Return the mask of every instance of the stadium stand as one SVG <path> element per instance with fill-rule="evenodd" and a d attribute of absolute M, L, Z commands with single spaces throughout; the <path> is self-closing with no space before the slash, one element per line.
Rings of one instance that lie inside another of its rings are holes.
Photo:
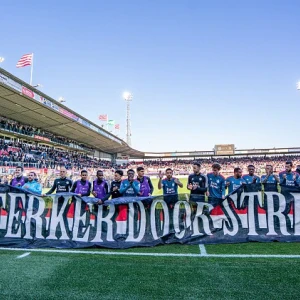
<path fill-rule="evenodd" d="M 227 175 L 232 174 L 235 167 L 239 167 L 243 170 L 243 174 L 247 172 L 247 166 L 252 163 L 256 169 L 256 173 L 259 175 L 265 173 L 265 166 L 268 164 L 274 165 L 273 166 L 275 174 L 283 170 L 286 161 L 288 160 L 292 161 L 295 166 L 300 164 L 300 155 L 279 155 L 277 156 L 261 156 L 243 157 L 217 158 L 204 159 L 188 160 L 146 160 L 142 162 L 131 162 L 130 168 L 135 168 L 138 166 L 143 166 L 145 169 L 145 173 L 149 175 L 157 175 L 159 171 L 169 167 L 173 169 L 179 175 L 186 175 L 192 172 L 192 162 L 197 162 L 201 164 L 201 170 L 204 174 L 211 171 L 211 165 L 214 163 L 219 163 L 221 166 L 221 173 Z"/>
<path fill-rule="evenodd" d="M 92 149 L 83 144 L 79 144 L 74 141 L 34 127 L 14 121 L 4 117 L 0 117 L 0 130 L 10 133 L 16 133 L 24 136 L 22 142 L 13 140 L 6 140 L 0 137 L 0 166 L 12 168 L 19 166 L 32 169 L 40 170 L 44 170 L 43 176 L 39 175 L 44 187 L 50 187 L 56 175 L 55 172 L 50 172 L 47 170 L 57 170 L 62 166 L 66 167 L 72 176 L 76 176 L 79 171 L 83 169 L 88 169 L 93 176 L 97 169 L 103 169 L 108 171 L 104 174 L 109 178 L 112 177 L 113 171 L 118 168 L 124 169 L 131 168 L 144 167 L 147 175 L 151 176 L 155 176 L 166 168 L 171 167 L 177 175 L 187 175 L 192 171 L 191 164 L 194 160 L 201 164 L 202 171 L 204 174 L 210 171 L 211 165 L 216 162 L 220 164 L 222 168 L 222 173 L 226 176 L 232 174 L 234 168 L 239 167 L 246 173 L 248 164 L 253 164 L 256 168 L 256 172 L 259 176 L 264 173 L 265 164 L 273 165 L 275 174 L 282 171 L 286 160 L 291 160 L 296 165 L 300 164 L 300 155 L 259 156 L 243 157 L 221 157 L 197 159 L 175 159 L 171 160 L 161 159 L 151 159 L 140 161 L 133 161 L 123 164 L 117 164 L 107 160 L 103 160 L 95 158 L 87 154 L 92 153 Z M 47 145 L 36 142 L 26 141 L 26 137 L 43 137 Z M 2 181 L 6 181 L 7 176 L 6 172 L 1 172 L 4 173 Z M 65 149 L 55 148 L 54 144 L 65 147 Z"/>
<path fill-rule="evenodd" d="M 210 171 L 212 163 L 217 162 L 221 165 L 224 176 L 231 175 L 235 167 L 240 167 L 245 174 L 248 164 L 253 164 L 256 168 L 257 175 L 264 173 L 265 164 L 272 164 L 276 173 L 284 169 L 284 162 L 289 159 L 296 165 L 300 164 L 300 148 L 249 149 L 235 150 L 233 155 L 219 156 L 213 151 L 172 152 L 160 153 L 145 153 L 132 148 L 119 138 L 80 115 L 4 70 L 0 68 L 0 176 L 4 182 L 9 180 L 13 173 L 16 166 L 23 166 L 27 171 L 32 170 L 36 171 L 44 187 L 48 187 L 58 173 L 61 166 L 66 167 L 70 176 L 76 178 L 82 169 L 87 169 L 90 175 L 94 176 L 97 169 L 103 169 L 106 178 L 111 178 L 115 169 L 119 168 L 126 169 L 144 166 L 147 175 L 157 176 L 158 172 L 170 167 L 174 169 L 176 175 L 186 176 L 191 170 L 191 161 L 197 161 L 202 165 L 201 170 L 204 174 Z M 121 158 L 118 164 L 118 154 Z"/>
<path fill-rule="evenodd" d="M 167 160 L 163 159 L 136 161 L 132 161 L 122 164 L 117 164 L 107 160 L 103 160 L 91 157 L 85 152 L 74 151 L 69 149 L 61 149 L 37 143 L 33 144 L 29 142 L 19 142 L 0 138 L 0 167 L 4 167 L 2 170 L 2 182 L 8 182 L 11 178 L 13 171 L 16 166 L 22 166 L 26 169 L 36 171 L 43 186 L 49 188 L 58 174 L 61 166 L 66 167 L 72 179 L 79 179 L 79 171 L 86 168 L 93 179 L 97 170 L 101 169 L 105 171 L 105 177 L 110 180 L 113 176 L 113 172 L 118 168 L 125 169 L 131 168 L 135 169 L 139 166 L 144 166 L 147 176 L 157 176 L 160 171 L 164 171 L 167 167 L 171 167 L 174 171 L 176 175 L 180 175 L 184 176 L 192 172 L 192 162 L 199 162 L 201 165 L 201 171 L 205 174 L 209 172 L 213 163 L 219 163 L 222 168 L 222 172 L 225 176 L 232 175 L 234 167 L 239 167 L 246 173 L 248 164 L 253 164 L 256 168 L 256 173 L 259 175 L 263 174 L 266 164 L 273 165 L 275 174 L 282 171 L 287 160 L 291 160 L 295 166 L 300 164 L 300 155 L 255 156 L 249 157 L 221 157 L 197 159 L 179 159 Z M 30 136 L 36 132 L 45 136 L 49 136 L 47 132 L 39 132 L 38 129 L 3 118 L 1 118 L 1 127 L 13 132 L 18 131 L 25 135 Z M 61 139 L 61 142 L 66 142 L 63 138 L 52 135 L 49 144 L 53 140 Z M 9 168 L 11 172 L 6 172 Z"/>
<path fill-rule="evenodd" d="M 29 168 L 44 169 L 44 168 L 51 169 L 55 169 L 61 166 L 63 166 L 70 170 L 80 170 L 84 168 L 103 168 L 105 169 L 116 165 L 108 161 L 89 157 L 87 154 L 73 151 L 61 150 L 56 149 L 53 147 L 45 147 L 37 145 L 27 144 L 29 143 L 12 142 L 6 143 L 4 139 L 0 139 L 0 166 L 8 166 L 12 167 L 21 166 Z"/>
<path fill-rule="evenodd" d="M 0 130 L 3 130 L 7 132 L 14 133 L 31 137 L 37 140 L 42 140 L 69 147 L 87 151 L 92 151 L 92 149 L 82 144 L 80 144 L 75 141 L 68 139 L 64 137 L 55 135 L 49 132 L 43 130 L 39 128 L 36 128 L 30 125 L 22 124 L 13 120 L 8 119 L 4 117 L 0 117 Z"/>
<path fill-rule="evenodd" d="M 283 170 L 285 161 L 290 160 L 296 165 L 300 164 L 300 155 L 272 155 L 228 157 L 193 158 L 185 159 L 169 159 L 163 158 L 143 160 L 131 161 L 127 163 L 120 164 L 107 160 L 102 160 L 91 155 L 93 150 L 86 145 L 54 134 L 27 124 L 22 124 L 16 121 L 4 117 L 0 117 L 0 131 L 15 134 L 22 135 L 23 139 L 8 139 L 0 138 L 0 167 L 5 167 L 2 170 L 2 182 L 6 182 L 10 180 L 13 170 L 17 166 L 22 166 L 26 169 L 35 170 L 43 187 L 50 187 L 58 173 L 59 168 L 63 166 L 67 169 L 72 179 L 77 179 L 79 175 L 80 170 L 87 168 L 93 179 L 97 170 L 101 169 L 105 171 L 105 178 L 112 179 L 115 168 L 126 169 L 131 168 L 135 169 L 139 166 L 144 166 L 147 176 L 157 176 L 159 171 L 163 171 L 168 167 L 172 168 L 176 175 L 180 175 L 185 176 L 192 172 L 191 162 L 197 162 L 201 164 L 201 170 L 203 174 L 210 172 L 211 165 L 216 162 L 221 165 L 224 176 L 232 175 L 234 167 L 239 167 L 246 173 L 248 164 L 254 164 L 257 175 L 263 175 L 266 164 L 271 164 L 274 168 L 274 172 L 277 173 Z M 30 141 L 29 138 L 34 138 L 34 142 Z"/>

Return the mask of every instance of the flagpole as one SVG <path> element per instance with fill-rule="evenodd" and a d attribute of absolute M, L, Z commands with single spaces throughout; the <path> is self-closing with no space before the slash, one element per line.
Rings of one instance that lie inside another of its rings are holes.
<path fill-rule="evenodd" d="M 34 55 L 32 52 L 32 58 L 31 69 L 30 82 L 31 87 L 32 85 L 33 71 L 33 55 Z"/>
<path fill-rule="evenodd" d="M 108 129 L 108 125 L 109 121 L 107 120 L 109 120 L 108 115 L 107 113 L 107 119 L 106 130 L 109 131 Z"/>

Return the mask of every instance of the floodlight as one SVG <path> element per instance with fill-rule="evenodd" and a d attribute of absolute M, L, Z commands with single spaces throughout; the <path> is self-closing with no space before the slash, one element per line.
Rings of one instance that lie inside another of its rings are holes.
<path fill-rule="evenodd" d="M 63 98 L 65 97 L 59 97 L 58 100 L 60 103 L 66 102 L 67 101 Z"/>
<path fill-rule="evenodd" d="M 127 101 L 131 101 L 132 99 L 132 94 L 131 93 L 126 91 L 126 92 L 123 93 L 123 98 Z"/>

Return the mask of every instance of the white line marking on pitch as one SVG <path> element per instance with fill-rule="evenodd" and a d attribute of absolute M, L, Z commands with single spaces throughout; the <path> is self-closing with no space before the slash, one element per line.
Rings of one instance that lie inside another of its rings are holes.
<path fill-rule="evenodd" d="M 293 258 L 300 259 L 300 255 L 276 255 L 254 254 L 209 254 L 205 255 L 193 254 L 186 253 L 188 254 L 166 253 L 148 253 L 126 252 L 120 252 L 98 251 L 93 251 L 71 250 L 47 249 L 25 249 L 29 252 L 53 253 L 74 254 L 106 255 L 125 256 L 142 256 L 165 257 L 187 257 L 210 258 L 272 258 L 289 259 Z M 24 251 L 24 249 L 14 248 L 8 248 L 0 247 L 0 250 L 7 251 Z"/>
<path fill-rule="evenodd" d="M 199 244 L 200 254 L 202 256 L 207 256 L 208 255 L 205 247 L 203 244 Z"/>
<path fill-rule="evenodd" d="M 17 259 L 23 258 L 31 254 L 30 252 L 27 252 L 17 257 Z M 23 251 L 24 251 L 24 250 L 23 249 Z"/>

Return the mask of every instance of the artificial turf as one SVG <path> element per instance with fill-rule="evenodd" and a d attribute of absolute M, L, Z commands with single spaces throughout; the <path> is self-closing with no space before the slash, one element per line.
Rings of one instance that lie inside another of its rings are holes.
<path fill-rule="evenodd" d="M 294 299 L 298 299 L 300 290 L 299 285 L 300 259 L 260 258 L 235 258 L 183 257 L 173 257 L 106 255 L 55 253 L 43 253 L 33 252 L 28 256 L 20 259 L 16 257 L 24 252 L 10 252 L 3 249 L 0 253 L 0 268 L 1 272 L 0 291 L 0 299 Z M 207 253 L 235 253 L 235 249 L 239 249 L 239 253 L 267 253 L 261 249 L 273 249 L 272 253 L 297 254 L 299 250 L 299 244 L 276 243 L 252 244 L 216 245 L 207 246 Z M 196 246 L 171 245 L 152 248 L 153 253 L 181 253 L 196 253 Z M 149 248 L 143 249 L 135 248 L 134 252 L 150 252 Z M 261 248 L 260 251 L 256 251 L 257 246 Z M 243 245 L 247 245 L 248 249 Z"/>

